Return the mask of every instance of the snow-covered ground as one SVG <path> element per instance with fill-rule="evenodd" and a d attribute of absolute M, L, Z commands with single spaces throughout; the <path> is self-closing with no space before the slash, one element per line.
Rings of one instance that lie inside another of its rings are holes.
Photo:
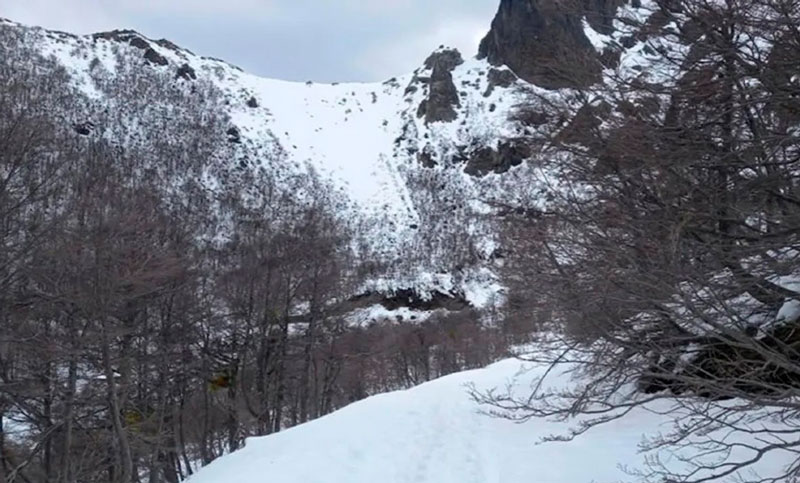
<path fill-rule="evenodd" d="M 323 418 L 272 436 L 249 439 L 244 449 L 215 461 L 190 479 L 190 483 L 459 483 L 590 483 L 617 482 L 631 479 L 622 466 L 634 469 L 642 466 L 646 455 L 637 452 L 644 435 L 668 431 L 677 415 L 659 415 L 660 410 L 669 407 L 669 400 L 661 401 L 658 406 L 635 410 L 623 418 L 596 428 L 572 442 L 536 444 L 541 437 L 565 431 L 570 424 L 537 419 L 516 423 L 483 415 L 468 394 L 468 385 L 474 383 L 478 389 L 499 388 L 525 392 L 533 379 L 542 375 L 544 367 L 509 359 L 483 369 L 455 374 L 409 390 L 374 396 Z M 791 461 L 791 455 L 767 455 L 758 468 L 774 470 Z M 557 374 L 548 379 L 555 386 L 568 383 L 567 376 Z"/>

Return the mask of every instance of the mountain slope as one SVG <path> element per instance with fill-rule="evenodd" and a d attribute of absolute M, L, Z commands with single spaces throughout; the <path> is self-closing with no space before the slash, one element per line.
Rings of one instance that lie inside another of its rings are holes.
<path fill-rule="evenodd" d="M 500 298 L 494 260 L 500 248 L 493 216 L 496 204 L 541 196 L 530 173 L 550 159 L 533 140 L 561 131 L 582 131 L 582 127 L 563 115 L 585 102 L 573 90 L 600 81 L 615 57 L 624 70 L 630 64 L 632 75 L 653 70 L 641 53 L 647 39 L 633 40 L 632 26 L 610 19 L 616 11 L 641 21 L 657 9 L 652 2 L 599 1 L 574 11 L 548 1 L 503 0 L 478 58 L 463 58 L 459 52 L 440 47 L 413 73 L 378 84 L 325 84 L 287 82 L 260 78 L 220 60 L 199 56 L 166 40 L 152 40 L 128 29 L 82 36 L 23 26 L 0 19 L 0 30 L 7 49 L 27 48 L 65 68 L 81 101 L 67 116 L 77 125 L 93 127 L 79 132 L 83 137 L 103 136 L 127 148 L 132 134 L 157 122 L 172 122 L 175 91 L 218 123 L 211 142 L 218 144 L 217 166 L 207 171 L 226 171 L 236 164 L 266 171 L 279 179 L 311 168 L 331 179 L 349 201 L 354 217 L 363 228 L 368 258 L 380 262 L 382 269 L 365 282 L 362 292 L 392 293 L 408 289 L 426 299 L 436 292 L 463 298 L 477 308 Z M 210 173 L 204 181 L 211 190 L 219 185 L 221 175 Z M 107 117 L 120 120 L 122 126 L 113 127 Z M 568 60 L 578 51 L 580 63 Z"/>
<path fill-rule="evenodd" d="M 249 439 L 245 448 L 213 463 L 188 480 L 193 483 L 219 483 L 233 481 L 244 483 L 274 482 L 279 483 L 516 483 L 524 481 L 547 483 L 616 482 L 629 477 L 620 465 L 633 469 L 642 467 L 645 456 L 636 453 L 644 435 L 667 430 L 679 416 L 657 414 L 670 408 L 667 400 L 645 409 L 639 408 L 622 418 L 597 428 L 571 442 L 536 444 L 540 438 L 565 432 L 575 421 L 565 423 L 534 419 L 521 424 L 479 413 L 479 407 L 468 395 L 469 383 L 482 391 L 497 387 L 502 393 L 508 386 L 523 394 L 534 378 L 543 376 L 547 368 L 510 359 L 484 369 L 451 375 L 410 390 L 371 397 L 313 422 L 267 437 Z M 559 386 L 570 384 L 569 377 L 557 370 L 546 380 L 548 385 Z M 790 461 L 772 455 L 761 463 L 763 468 L 775 468 Z"/>
<path fill-rule="evenodd" d="M 79 36 L 20 25 L 0 19 L 0 31 L 9 50 L 29 49 L 42 57 L 29 60 L 33 64 L 53 61 L 67 71 L 80 102 L 67 116 L 77 125 L 93 127 L 77 133 L 87 137 L 103 136 L 125 146 L 141 126 L 166 121 L 175 100 L 160 91 L 173 89 L 188 98 L 197 97 L 197 105 L 225 127 L 215 135 L 225 158 L 281 177 L 311 169 L 332 180 L 349 200 L 356 216 L 366 228 L 369 249 L 390 268 L 365 288 L 383 291 L 411 289 L 421 294 L 432 292 L 463 292 L 469 283 L 491 286 L 494 279 L 473 263 L 465 263 L 440 241 L 452 233 L 482 235 L 474 248 L 482 259 L 490 258 L 494 247 L 489 226 L 474 219 L 488 210 L 479 200 L 484 192 L 498 192 L 498 178 L 486 174 L 505 171 L 523 161 L 524 153 L 498 151 L 502 141 L 519 135 L 521 127 L 509 121 L 513 107 L 537 88 L 516 80 L 511 72 L 476 59 L 463 60 L 457 50 L 439 49 L 421 67 L 407 76 L 373 84 L 324 84 L 287 82 L 256 77 L 222 61 L 198 56 L 165 40 L 153 40 L 126 30 Z M 105 119 L 110 115 L 124 125 L 115 127 Z M 205 183 L 213 189 L 220 181 L 212 176 Z M 432 218 L 442 220 L 432 227 Z M 455 266 L 467 267 L 461 274 Z M 422 250 L 432 243 L 440 246 Z"/>

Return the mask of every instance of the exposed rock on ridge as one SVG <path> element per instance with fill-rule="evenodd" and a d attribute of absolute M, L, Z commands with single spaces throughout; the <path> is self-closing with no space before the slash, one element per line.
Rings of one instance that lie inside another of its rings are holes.
<path fill-rule="evenodd" d="M 494 65 L 507 65 L 521 78 L 538 86 L 550 89 L 586 87 L 600 80 L 602 68 L 600 56 L 584 33 L 583 18 L 598 32 L 607 33 L 613 29 L 612 22 L 617 8 L 625 0 L 502 0 L 499 10 L 486 37 L 482 40 L 479 50 L 479 57 L 488 59 Z"/>
<path fill-rule="evenodd" d="M 459 93 L 453 81 L 452 73 L 455 68 L 463 63 L 463 59 L 459 51 L 454 49 L 443 49 L 432 54 L 425 62 L 425 67 L 431 69 L 432 73 L 428 83 L 429 89 L 427 99 L 421 103 L 418 112 L 418 117 L 424 117 L 426 122 L 449 122 L 455 120 L 457 116 L 455 108 L 460 107 Z"/>
<path fill-rule="evenodd" d="M 529 146 L 525 144 L 523 140 L 507 140 L 499 143 L 497 150 L 487 146 L 480 147 L 470 154 L 465 168 L 465 172 L 470 175 L 477 176 L 483 176 L 493 172 L 500 174 L 509 171 L 512 167 L 520 165 L 532 154 Z"/>

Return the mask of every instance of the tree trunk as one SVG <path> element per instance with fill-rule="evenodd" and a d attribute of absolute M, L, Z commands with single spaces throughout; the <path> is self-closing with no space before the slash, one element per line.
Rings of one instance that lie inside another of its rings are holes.
<path fill-rule="evenodd" d="M 7 466 L 7 459 L 5 445 L 4 420 L 4 412 L 2 407 L 0 407 L 0 482 L 6 482 Z M 0 404 L 2 404 L 1 400 Z"/>
<path fill-rule="evenodd" d="M 68 375 L 63 414 L 64 433 L 61 451 L 61 462 L 59 472 L 59 482 L 64 483 L 74 483 L 74 478 L 72 474 L 71 458 L 73 433 L 73 416 L 74 404 L 77 382 L 77 362 L 74 354 L 70 354 L 70 359 L 68 365 Z"/>
<path fill-rule="evenodd" d="M 130 483 L 132 479 L 133 469 L 132 457 L 130 445 L 121 417 L 121 408 L 118 396 L 115 373 L 112 365 L 111 350 L 107 327 L 102 327 L 102 357 L 107 386 L 107 396 L 112 427 L 116 440 L 118 448 L 116 457 L 119 469 L 119 475 L 115 477 L 115 483 Z"/>
<path fill-rule="evenodd" d="M 316 302 L 312 300 L 310 307 L 309 320 L 305 339 L 303 359 L 303 365 L 301 370 L 300 379 L 299 423 L 305 423 L 308 419 L 308 409 L 311 390 L 310 389 L 310 375 L 312 363 L 313 349 L 315 343 L 317 318 L 317 313 Z"/>

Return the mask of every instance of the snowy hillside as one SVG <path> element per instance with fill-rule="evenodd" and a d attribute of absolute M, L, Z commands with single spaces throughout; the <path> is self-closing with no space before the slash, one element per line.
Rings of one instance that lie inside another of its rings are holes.
<path fill-rule="evenodd" d="M 158 93 L 166 86 L 189 97 L 205 91 L 206 99 L 198 100 L 207 115 L 224 124 L 219 141 L 243 165 L 268 171 L 278 178 L 311 169 L 331 179 L 349 201 L 354 216 L 366 229 L 366 243 L 372 259 L 379 259 L 385 267 L 365 284 L 363 291 L 389 293 L 410 289 L 424 298 L 435 292 L 464 298 L 475 308 L 503 298 L 492 261 L 500 248 L 492 215 L 497 204 L 528 202 L 542 196 L 530 174 L 552 158 L 531 145 L 531 139 L 584 129 L 551 110 L 576 111 L 583 103 L 568 81 L 554 90 L 536 76 L 525 78 L 525 66 L 515 66 L 519 76 L 503 65 L 505 58 L 475 58 L 441 46 L 415 72 L 377 84 L 328 84 L 288 82 L 257 77 L 223 61 L 199 56 L 166 40 L 151 40 L 133 31 L 123 30 L 81 36 L 24 26 L 0 19 L 2 34 L 63 66 L 86 103 L 85 113 L 71 113 L 75 121 L 93 126 L 90 135 L 101 135 L 122 142 L 145 123 L 165 122 L 164 117 L 178 116 L 168 95 Z M 592 56 L 618 57 L 621 72 L 628 76 L 658 72 L 658 55 L 645 56 L 647 41 L 628 42 L 637 33 L 623 21 L 615 21 L 613 33 L 587 22 L 565 32 Z M 655 9 L 650 1 L 620 7 L 619 16 L 643 22 Z M 124 120 L 125 128 L 112 133 L 101 118 L 109 114 Z M 120 96 L 120 87 L 136 91 L 138 105 Z M 218 174 L 208 174 L 205 184 L 212 189 L 218 186 Z M 612 86 L 613 69 L 606 69 L 596 80 L 606 79 Z M 516 2 L 501 2 L 501 8 L 515 8 Z M 527 115 L 519 116 L 520 105 L 528 109 Z M 513 44 L 514 38 L 499 41 Z"/>
<path fill-rule="evenodd" d="M 626 480 L 629 476 L 623 468 L 630 470 L 642 469 L 645 459 L 656 454 L 639 454 L 637 450 L 645 435 L 669 430 L 681 415 L 663 413 L 671 408 L 668 401 L 635 410 L 623 418 L 594 429 L 573 442 L 537 444 L 541 438 L 554 434 L 563 434 L 575 421 L 565 423 L 533 419 L 521 424 L 484 415 L 467 393 L 471 383 L 479 390 L 510 388 L 523 395 L 533 379 L 544 375 L 545 368 L 511 358 L 484 369 L 452 375 L 409 390 L 371 397 L 318 420 L 272 436 L 249 439 L 245 448 L 211 464 L 189 480 L 193 483 L 263 483 L 516 483 L 528 481 L 543 483 L 608 483 Z M 776 454 L 764 459 L 758 467 L 772 470 L 792 461 L 788 453 L 784 462 Z M 556 388 L 572 383 L 568 375 L 556 371 L 545 380 Z"/>
<path fill-rule="evenodd" d="M 440 292 L 473 293 L 467 286 L 481 285 L 473 305 L 480 306 L 495 278 L 480 266 L 467 267 L 463 273 L 456 274 L 446 249 L 428 252 L 418 260 L 408 260 L 408 252 L 420 252 L 421 239 L 446 237 L 449 232 L 482 237 L 477 250 L 488 260 L 496 247 L 488 224 L 474 220 L 489 210 L 481 201 L 504 189 L 497 174 L 523 162 L 525 153 L 499 154 L 494 151 L 502 141 L 519 135 L 525 130 L 509 119 L 515 106 L 538 89 L 517 79 L 510 71 L 494 67 L 484 60 L 462 59 L 460 52 L 443 48 L 435 52 L 419 69 L 408 75 L 373 84 L 333 84 L 301 83 L 259 78 L 222 61 L 198 56 L 165 40 L 150 40 L 135 32 L 122 30 L 83 37 L 0 21 L 3 34 L 63 66 L 72 79 L 76 92 L 84 97 L 88 113 L 80 122 L 90 122 L 93 135 L 121 138 L 120 133 L 112 133 L 92 110 L 128 119 L 124 136 L 139 124 L 152 122 L 147 110 L 170 112 L 170 98 L 145 98 L 146 106 L 131 105 L 118 94 L 119 85 L 145 84 L 150 92 L 168 86 L 191 94 L 197 89 L 214 90 L 214 104 L 206 100 L 208 113 L 228 122 L 222 137 L 245 163 L 282 176 L 311 169 L 333 181 L 352 204 L 357 216 L 369 227 L 369 245 L 391 266 L 388 272 L 374 280 L 367 289 L 385 291 L 413 289 L 419 293 Z M 422 211 L 447 213 L 447 226 L 432 226 Z M 437 102 L 437 76 L 446 76 L 449 97 Z M 452 114 L 440 119 L 435 113 L 452 110 Z M 436 185 L 436 194 L 419 187 Z M 213 188 L 218 183 L 212 176 L 206 183 Z M 395 265 L 400 258 L 405 260 L 403 268 Z"/>
<path fill-rule="evenodd" d="M 259 78 L 229 64 L 126 29 L 81 36 L 0 21 L 0 162 L 10 180 L 0 192 L 3 317 L 0 359 L 0 480 L 131 483 L 136 480 L 203 483 L 539 483 L 708 481 L 739 476 L 739 481 L 778 482 L 800 474 L 798 269 L 800 265 L 799 32 L 800 11 L 785 12 L 783 0 L 761 2 L 688 0 L 503 0 L 476 57 L 441 46 L 409 74 L 370 85 L 301 83 Z M 509 359 L 491 365 L 520 345 L 554 365 Z M 561 340 L 533 342 L 547 331 Z"/>

